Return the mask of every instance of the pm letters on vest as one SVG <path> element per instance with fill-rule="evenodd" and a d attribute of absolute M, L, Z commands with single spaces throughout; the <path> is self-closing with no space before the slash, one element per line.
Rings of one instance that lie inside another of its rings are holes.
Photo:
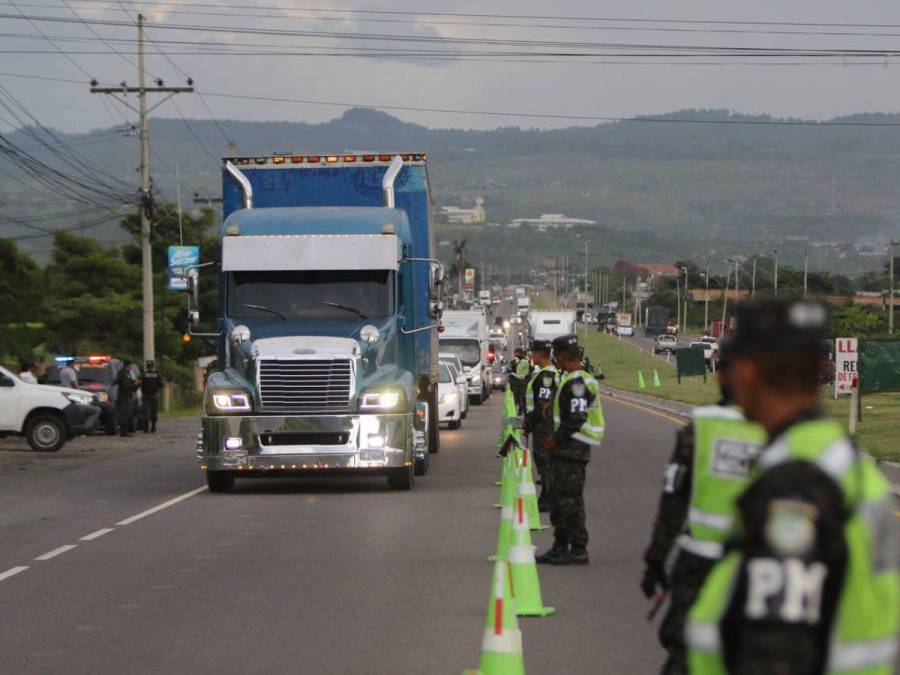
<path fill-rule="evenodd" d="M 728 478 L 745 478 L 749 472 L 751 462 L 757 450 L 758 446 L 747 441 L 734 439 L 716 439 L 710 463 L 710 473 L 717 476 Z"/>
<path fill-rule="evenodd" d="M 799 559 L 791 558 L 784 560 L 768 558 L 754 558 L 747 562 L 748 585 L 745 614 L 748 618 L 756 620 L 775 619 L 795 623 L 815 624 L 819 622 L 824 582 L 827 575 L 827 568 L 821 562 L 805 563 Z"/>

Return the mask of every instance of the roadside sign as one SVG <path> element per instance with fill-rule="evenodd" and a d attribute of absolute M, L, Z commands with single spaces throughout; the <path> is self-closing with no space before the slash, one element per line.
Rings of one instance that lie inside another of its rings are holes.
<path fill-rule="evenodd" d="M 197 275 L 197 269 L 188 271 L 186 268 L 199 264 L 199 256 L 200 258 L 199 246 L 169 246 L 167 253 L 168 284 L 167 289 L 174 291 L 183 291 L 187 290 L 187 276 L 189 272 L 192 275 Z"/>
<path fill-rule="evenodd" d="M 707 369 L 703 349 L 681 348 L 675 350 L 676 359 L 677 377 L 678 384 L 681 384 L 681 380 L 682 376 L 702 376 L 706 383 L 707 373 Z"/>
<path fill-rule="evenodd" d="M 463 290 L 474 290 L 475 280 L 475 268 L 465 268 L 464 277 Z"/>
<path fill-rule="evenodd" d="M 858 338 L 835 338 L 835 375 L 834 379 L 835 395 L 851 393 L 855 382 L 858 377 Z"/>

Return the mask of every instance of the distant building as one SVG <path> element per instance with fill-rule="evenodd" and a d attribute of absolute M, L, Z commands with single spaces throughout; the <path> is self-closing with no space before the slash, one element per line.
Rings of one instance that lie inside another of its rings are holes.
<path fill-rule="evenodd" d="M 680 273 L 679 268 L 672 264 L 660 263 L 637 263 L 623 259 L 619 259 L 614 265 L 613 270 L 615 274 L 620 275 L 629 280 L 633 280 L 639 277 L 653 286 L 659 278 L 666 277 L 677 277 Z"/>
<path fill-rule="evenodd" d="M 452 206 L 444 206 L 440 208 L 441 212 L 448 223 L 459 224 L 465 224 L 484 223 L 486 219 L 484 204 L 484 199 L 481 197 L 476 197 L 474 208 L 464 208 Z"/>
<path fill-rule="evenodd" d="M 570 228 L 576 225 L 594 225 L 595 221 L 585 219 L 571 218 L 561 214 L 543 214 L 538 218 L 520 218 L 514 219 L 510 222 L 509 227 L 514 228 L 518 228 L 525 224 L 533 226 L 540 231 L 545 231 L 549 229 L 566 228 Z"/>

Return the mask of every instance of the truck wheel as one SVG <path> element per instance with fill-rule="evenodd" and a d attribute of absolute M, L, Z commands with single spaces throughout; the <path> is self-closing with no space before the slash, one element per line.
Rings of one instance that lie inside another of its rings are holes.
<path fill-rule="evenodd" d="M 473 404 L 477 406 L 481 406 L 484 402 L 483 396 L 484 395 L 481 394 L 474 396 L 470 399 Z"/>
<path fill-rule="evenodd" d="M 66 430 L 64 421 L 58 416 L 48 413 L 36 415 L 29 420 L 25 431 L 26 439 L 33 451 L 40 452 L 55 452 L 61 449 L 66 439 Z"/>
<path fill-rule="evenodd" d="M 414 471 L 412 466 L 392 469 L 387 477 L 388 483 L 391 490 L 404 491 L 411 490 L 414 484 Z"/>
<path fill-rule="evenodd" d="M 430 455 L 426 454 L 424 458 L 416 460 L 414 466 L 414 476 L 422 476 L 426 475 L 430 467 Z"/>
<path fill-rule="evenodd" d="M 235 477 L 233 471 L 206 471 L 207 486 L 210 492 L 217 493 L 225 493 L 231 491 L 235 484 Z"/>

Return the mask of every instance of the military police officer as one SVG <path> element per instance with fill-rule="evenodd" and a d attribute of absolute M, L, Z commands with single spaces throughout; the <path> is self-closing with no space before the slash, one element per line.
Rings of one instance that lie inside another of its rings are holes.
<path fill-rule="evenodd" d="M 588 533 L 586 528 L 583 491 L 587 464 L 590 460 L 591 449 L 600 446 L 604 435 L 605 425 L 597 381 L 581 369 L 581 352 L 576 335 L 565 335 L 553 340 L 552 346 L 557 362 L 563 370 L 554 399 L 554 433 L 545 442 L 544 447 L 551 455 L 551 522 L 554 527 L 554 543 L 550 549 L 536 558 L 539 563 L 560 565 L 589 564 L 587 549 Z"/>
<path fill-rule="evenodd" d="M 514 358 L 511 362 L 508 370 L 510 386 L 514 395 L 517 409 L 520 415 L 523 415 L 525 411 L 525 392 L 532 369 L 531 361 L 527 357 L 525 350 L 519 346 L 514 352 Z"/>
<path fill-rule="evenodd" d="M 147 425 L 144 430 L 155 434 L 158 419 L 159 403 L 160 393 L 162 389 L 162 382 L 160 377 L 156 370 L 154 361 L 148 360 L 145 365 L 145 371 L 142 377 L 140 386 L 142 394 L 143 403 L 147 420 Z"/>
<path fill-rule="evenodd" d="M 544 448 L 544 443 L 553 433 L 553 417 L 552 408 L 557 386 L 558 372 L 556 368 L 551 362 L 551 342 L 543 340 L 533 340 L 531 349 L 532 359 L 537 371 L 527 385 L 525 410 L 524 431 L 532 436 L 532 444 L 534 460 L 541 480 L 541 492 L 538 502 L 539 510 L 545 512 L 550 510 L 549 494 L 550 486 L 549 454 Z"/>
<path fill-rule="evenodd" d="M 115 408 L 121 436 L 130 436 L 134 434 L 135 426 L 134 393 L 139 385 L 132 377 L 131 369 L 133 364 L 130 360 L 124 360 L 122 366 L 117 375 L 115 382 L 117 386 L 117 395 Z"/>
<path fill-rule="evenodd" d="M 651 541 L 644 555 L 646 566 L 641 586 L 645 595 L 661 604 L 670 585 L 664 564 L 677 541 L 678 552 L 671 576 L 671 596 L 668 610 L 660 630 L 660 641 L 669 653 L 662 670 L 663 675 L 683 674 L 688 672 L 683 634 L 686 617 L 707 575 L 723 552 L 723 545 L 732 527 L 735 514 L 735 500 L 748 482 L 750 467 L 764 440 L 762 427 L 745 420 L 739 409 L 732 405 L 728 381 L 729 347 L 727 342 L 720 347 L 720 363 L 716 374 L 722 393 L 720 404 L 695 408 L 691 423 L 677 431 L 675 449 L 664 474 L 664 483 Z"/>
<path fill-rule="evenodd" d="M 691 674 L 760 673 L 890 675 L 896 662 L 900 617 L 897 520 L 889 484 L 872 461 L 849 440 L 842 424 L 821 415 L 819 389 L 826 310 L 820 303 L 764 300 L 738 306 L 729 377 L 735 397 L 747 416 L 764 427 L 768 444 L 761 450 L 747 488 L 737 501 L 736 526 L 727 553 L 710 573 L 689 615 L 686 633 Z"/>

